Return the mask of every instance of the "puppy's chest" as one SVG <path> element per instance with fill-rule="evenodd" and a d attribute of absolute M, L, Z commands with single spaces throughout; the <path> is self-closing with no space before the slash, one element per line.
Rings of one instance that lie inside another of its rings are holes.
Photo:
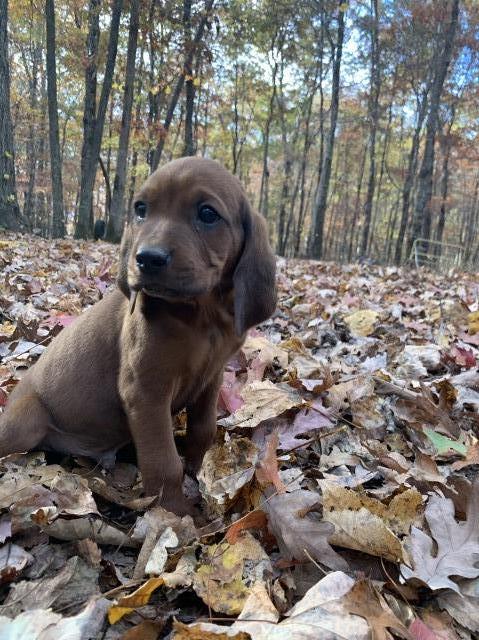
<path fill-rule="evenodd" d="M 227 338 L 217 331 L 212 329 L 201 335 L 197 335 L 193 343 L 185 344 L 182 349 L 183 362 L 176 372 L 175 391 L 173 403 L 173 411 L 178 410 L 197 399 L 204 389 L 210 385 L 223 370 L 226 363 L 241 345 L 241 341 L 235 337 L 228 336 Z"/>

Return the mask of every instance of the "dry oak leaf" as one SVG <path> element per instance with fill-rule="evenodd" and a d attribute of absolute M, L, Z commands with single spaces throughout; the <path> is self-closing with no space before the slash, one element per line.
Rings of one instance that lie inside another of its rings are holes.
<path fill-rule="evenodd" d="M 51 607 L 60 609 L 66 605 L 70 607 L 81 604 L 99 594 L 98 579 L 99 569 L 88 566 L 82 559 L 77 556 L 70 557 L 61 570 L 51 577 L 42 577 L 36 580 L 26 580 L 15 583 L 2 606 L 2 613 L 12 617 L 19 615 L 23 611 L 28 611 L 34 609 L 45 609 Z"/>
<path fill-rule="evenodd" d="M 441 608 L 446 610 L 452 618 L 453 618 L 462 626 L 477 634 L 479 633 L 479 579 L 473 580 L 463 580 L 459 581 L 460 594 L 450 591 L 443 592 L 438 598 L 438 603 Z"/>
<path fill-rule="evenodd" d="M 232 632 L 227 628 L 223 628 L 218 625 L 205 623 L 188 625 L 175 621 L 173 625 L 173 633 L 172 640 L 251 640 L 251 636 L 247 633 L 241 632 Z M 217 630 L 210 630 L 211 627 Z"/>
<path fill-rule="evenodd" d="M 349 380 L 337 383 L 328 389 L 326 399 L 327 406 L 332 408 L 335 412 L 340 413 L 346 409 L 354 409 L 355 404 L 360 401 L 375 394 L 374 382 L 369 375 L 358 375 Z"/>
<path fill-rule="evenodd" d="M 398 536 L 408 534 L 411 526 L 417 517 L 422 506 L 422 495 L 415 489 L 409 489 L 395 496 L 387 506 L 376 499 L 343 487 L 333 482 L 326 480 L 319 480 L 323 495 L 323 518 L 335 526 L 335 533 L 330 537 L 333 543 L 343 547 L 354 549 L 395 562 L 399 561 L 408 562 L 408 557 Z"/>
<path fill-rule="evenodd" d="M 33 556 L 20 546 L 12 543 L 8 543 L 0 547 L 0 584 L 14 580 L 17 576 L 26 566 L 31 564 L 34 560 Z"/>
<path fill-rule="evenodd" d="M 203 547 L 203 554 L 198 564 L 193 580 L 193 587 L 198 596 L 210 607 L 215 611 L 233 615 L 240 614 L 253 584 L 257 582 L 263 582 L 268 574 L 272 574 L 271 562 L 258 541 L 248 531 L 232 546 L 227 542 Z"/>
<path fill-rule="evenodd" d="M 467 318 L 468 324 L 468 328 L 469 334 L 474 334 L 478 332 L 479 332 L 479 311 L 474 311 L 476 312 L 469 313 Z"/>
<path fill-rule="evenodd" d="M 152 593 L 164 583 L 163 579 L 160 577 L 149 579 L 132 593 L 119 599 L 115 604 L 111 606 L 108 612 L 108 619 L 110 624 L 114 624 L 119 621 L 122 617 L 133 612 L 135 608 L 142 607 L 148 603 Z"/>
<path fill-rule="evenodd" d="M 287 489 L 279 476 L 277 454 L 277 450 L 279 443 L 279 438 L 277 432 L 273 432 L 268 438 L 265 450 L 262 457 L 257 464 L 255 474 L 256 472 L 256 478 L 260 485 L 265 486 L 272 484 L 274 487 L 277 493 L 284 493 Z"/>
<path fill-rule="evenodd" d="M 250 529 L 259 529 L 266 530 L 268 522 L 265 512 L 259 509 L 252 510 L 244 516 L 240 518 L 229 527 L 225 535 L 226 540 L 231 544 L 235 544 L 243 531 Z"/>
<path fill-rule="evenodd" d="M 430 426 L 432 429 L 448 436 L 458 437 L 461 431 L 459 425 L 451 419 L 444 398 L 440 396 L 439 404 L 436 404 L 431 390 L 421 384 L 421 393 L 415 393 L 408 390 L 397 387 L 396 393 L 401 397 L 393 407 L 393 412 L 396 418 L 404 422 L 409 426 L 423 432 L 424 426 Z"/>
<path fill-rule="evenodd" d="M 259 454 L 258 448 L 247 438 L 233 438 L 222 444 L 217 444 L 206 452 L 198 477 L 200 492 L 205 499 L 216 511 L 220 505 L 228 505 L 229 500 L 233 499 L 237 494 L 253 477 Z"/>
<path fill-rule="evenodd" d="M 371 629 L 371 636 L 372 640 L 393 640 L 393 637 L 389 631 L 390 628 L 397 636 L 411 640 L 412 636 L 407 629 L 395 615 L 379 592 L 375 589 L 370 580 L 364 579 L 358 581 L 344 597 L 341 602 L 344 607 L 348 612 L 362 617 L 366 619 Z"/>
<path fill-rule="evenodd" d="M 479 442 L 470 446 L 467 450 L 466 456 L 464 460 L 459 460 L 455 462 L 451 465 L 452 470 L 458 471 L 466 467 L 479 464 Z"/>
<path fill-rule="evenodd" d="M 370 335 L 374 332 L 375 325 L 379 317 L 379 313 L 376 311 L 368 309 L 359 310 L 344 317 L 344 320 L 353 334 L 365 337 Z"/>
<path fill-rule="evenodd" d="M 264 335 L 248 335 L 242 347 L 242 349 L 248 361 L 257 358 L 261 360 L 265 367 L 271 365 L 275 358 L 282 368 L 286 368 L 288 364 L 288 353 L 282 345 L 278 346 L 269 341 Z"/>
<path fill-rule="evenodd" d="M 106 598 L 94 599 L 84 608 L 82 612 L 74 616 L 63 617 L 49 609 L 33 609 L 20 614 L 13 620 L 4 616 L 0 616 L 0 626 L 2 640 L 57 640 L 61 639 L 76 640 L 83 640 L 87 638 L 97 638 L 104 624 L 104 619 L 109 602 Z"/>
<path fill-rule="evenodd" d="M 140 623 L 129 629 L 121 636 L 121 640 L 158 640 L 160 633 L 163 629 L 166 621 L 164 619 L 160 621 L 148 620 L 144 620 Z"/>
<path fill-rule="evenodd" d="M 277 417 L 286 411 L 290 409 L 302 406 L 305 402 L 296 391 L 287 385 L 275 384 L 268 380 L 263 381 L 256 381 L 247 385 L 242 389 L 241 394 L 244 400 L 244 405 L 237 411 L 233 414 L 217 422 L 229 429 L 236 427 L 247 428 L 251 428 L 255 427 L 262 422 Z"/>
<path fill-rule="evenodd" d="M 310 588 L 299 602 L 285 614 L 287 618 L 278 623 L 279 615 L 269 597 L 264 585 L 258 584 L 253 587 L 240 615 L 230 628 L 216 624 L 196 623 L 190 626 L 198 635 L 190 636 L 173 635 L 174 640 L 193 638 L 197 640 L 209 638 L 213 640 L 223 639 L 236 639 L 239 632 L 245 633 L 242 637 L 257 640 L 369 640 L 371 637 L 368 625 L 364 619 L 349 613 L 342 601 L 354 585 L 354 580 L 342 572 L 337 571 L 329 574 Z"/>
<path fill-rule="evenodd" d="M 299 490 L 289 493 L 274 495 L 262 503 L 262 508 L 268 516 L 269 528 L 275 536 L 282 555 L 285 559 L 309 560 L 308 554 L 321 563 L 333 569 L 347 569 L 349 564 L 331 548 L 329 540 L 334 532 L 334 526 L 328 522 L 316 520 L 310 515 L 300 513 L 307 511 L 315 504 L 319 502 L 319 495 L 311 491 Z"/>
<path fill-rule="evenodd" d="M 435 495 L 430 497 L 425 510 L 425 515 L 432 537 L 416 527 L 412 527 L 409 548 L 412 559 L 413 569 L 403 565 L 400 570 L 406 579 L 416 578 L 434 590 L 449 588 L 460 594 L 459 585 L 449 578 L 453 576 L 460 576 L 466 578 L 475 578 L 479 576 L 479 568 L 475 566 L 479 559 L 479 480 L 473 484 L 471 495 L 467 508 L 467 518 L 465 522 L 456 522 L 454 504 L 452 500 Z"/>

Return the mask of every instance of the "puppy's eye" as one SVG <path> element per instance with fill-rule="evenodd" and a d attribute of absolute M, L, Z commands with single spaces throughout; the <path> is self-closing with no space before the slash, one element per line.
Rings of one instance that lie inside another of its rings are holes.
<path fill-rule="evenodd" d="M 136 216 L 140 219 L 144 219 L 146 216 L 147 211 L 147 207 L 146 203 L 141 201 L 137 201 L 134 205 L 135 212 Z"/>
<path fill-rule="evenodd" d="M 198 210 L 198 217 L 200 221 L 207 225 L 212 225 L 218 221 L 219 221 L 221 217 L 211 206 L 207 205 L 201 205 Z"/>

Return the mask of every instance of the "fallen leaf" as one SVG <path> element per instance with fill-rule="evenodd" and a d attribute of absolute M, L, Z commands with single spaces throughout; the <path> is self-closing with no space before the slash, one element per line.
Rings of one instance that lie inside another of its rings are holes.
<path fill-rule="evenodd" d="M 408 562 L 408 557 L 398 536 L 409 533 L 409 529 L 416 518 L 422 505 L 422 496 L 417 490 L 411 489 L 399 494 L 392 499 L 388 506 L 378 500 L 345 488 L 326 480 L 320 480 L 323 497 L 324 519 L 334 525 L 335 529 L 334 534 L 330 537 L 331 541 L 340 546 L 361 551 L 396 562 L 400 561 Z"/>
<path fill-rule="evenodd" d="M 414 578 L 427 585 L 432 591 L 444 588 L 449 588 L 456 592 L 460 593 L 457 583 L 451 580 L 450 576 L 459 576 L 469 578 L 475 578 L 479 576 L 479 569 L 475 565 L 479 556 L 479 483 L 475 482 L 467 510 L 467 518 L 465 522 L 458 523 L 454 516 L 454 505 L 452 500 L 435 495 L 430 497 L 425 510 L 425 515 L 432 538 L 423 531 L 415 527 L 412 528 L 409 546 L 413 569 L 401 564 L 401 572 L 407 580 Z"/>
<path fill-rule="evenodd" d="M 270 484 L 273 485 L 277 493 L 284 493 L 286 489 L 284 484 L 280 478 L 278 471 L 277 449 L 279 442 L 278 434 L 275 432 L 269 436 L 264 454 L 257 463 L 255 472 L 257 481 L 264 487 Z"/>
<path fill-rule="evenodd" d="M 286 613 L 286 618 L 277 624 L 278 613 L 269 598 L 265 589 L 260 584 L 253 588 L 238 619 L 229 627 L 208 623 L 193 624 L 188 627 L 199 634 L 191 637 L 199 640 L 210 638 L 236 638 L 236 634 L 243 632 L 246 638 L 253 640 L 331 640 L 339 639 L 358 640 L 368 640 L 371 636 L 368 625 L 363 618 L 349 613 L 342 603 L 344 598 L 354 585 L 354 579 L 341 572 L 337 571 L 329 574 L 310 588 L 299 602 Z M 182 637 L 174 635 L 175 640 Z"/>
<path fill-rule="evenodd" d="M 241 393 L 244 403 L 235 413 L 219 421 L 218 423 L 230 430 L 234 427 L 251 428 L 255 427 L 262 422 L 278 416 L 290 409 L 302 406 L 304 401 L 298 393 L 290 387 L 286 385 L 275 384 L 268 380 L 263 381 L 256 381 L 244 387 Z"/>
<path fill-rule="evenodd" d="M 0 549 L 0 584 L 11 581 L 17 578 L 18 574 L 28 565 L 32 563 L 34 559 L 32 555 L 16 544 L 10 543 L 3 545 Z"/>
<path fill-rule="evenodd" d="M 250 529 L 266 529 L 267 523 L 267 518 L 265 512 L 259 509 L 257 509 L 248 513 L 230 526 L 225 535 L 226 540 L 231 544 L 235 544 L 241 532 Z"/>
<path fill-rule="evenodd" d="M 157 541 L 155 546 L 152 551 L 145 567 L 145 573 L 148 575 L 158 575 L 162 573 L 165 567 L 168 557 L 167 548 L 173 548 L 178 546 L 178 538 L 171 527 L 167 527 L 162 533 Z"/>
<path fill-rule="evenodd" d="M 218 444 L 209 449 L 205 455 L 198 477 L 201 494 L 210 504 L 212 500 L 217 505 L 227 505 L 229 500 L 233 499 L 241 489 L 253 478 L 259 453 L 257 448 L 248 438 L 233 438 L 223 444 Z"/>
<path fill-rule="evenodd" d="M 28 611 L 33 609 L 54 608 L 60 608 L 66 604 L 71 608 L 74 604 L 81 605 L 91 597 L 99 594 L 98 580 L 99 570 L 88 566 L 80 557 L 70 557 L 63 568 L 51 578 L 40 578 L 39 580 L 21 581 L 14 584 L 3 604 L 2 612 L 11 617 L 17 616 L 23 611 Z"/>
<path fill-rule="evenodd" d="M 103 628 L 105 615 L 110 603 L 106 598 L 94 598 L 81 612 L 74 616 L 64 617 L 50 610 L 36 609 L 21 613 L 13 620 L 4 616 L 0 616 L 0 625 L 3 640 L 57 640 L 61 639 L 76 640 L 84 640 L 88 638 L 96 638 Z"/>
<path fill-rule="evenodd" d="M 135 608 L 138 608 L 148 604 L 150 598 L 152 593 L 163 584 L 163 579 L 159 577 L 157 578 L 150 578 L 142 585 L 132 593 L 119 599 L 117 603 L 111 606 L 108 611 L 108 619 L 110 624 L 114 624 L 126 615 L 133 612 Z"/>
<path fill-rule="evenodd" d="M 332 549 L 329 543 L 330 538 L 334 532 L 334 526 L 328 522 L 315 520 L 309 514 L 302 516 L 301 511 L 308 510 L 319 501 L 319 496 L 312 491 L 300 490 L 294 492 L 275 495 L 263 502 L 262 508 L 267 515 L 270 529 L 275 536 L 282 555 L 286 559 L 309 560 L 309 556 L 332 569 L 346 569 L 348 565 L 346 561 Z"/>
<path fill-rule="evenodd" d="M 365 337 L 371 335 L 375 328 L 376 323 L 379 317 L 379 313 L 373 310 L 367 309 L 359 310 L 344 317 L 344 320 L 353 334 Z"/>
<path fill-rule="evenodd" d="M 372 584 L 370 580 L 364 579 L 358 581 L 344 597 L 341 602 L 342 606 L 349 612 L 360 616 L 366 619 L 371 629 L 371 634 L 372 638 L 381 638 L 393 640 L 393 636 L 389 630 L 393 630 L 395 635 L 410 640 L 412 636 L 407 629 L 391 610 L 382 596 Z"/>
<path fill-rule="evenodd" d="M 438 598 L 438 603 L 441 608 L 446 610 L 452 618 L 458 622 L 461 626 L 465 627 L 475 634 L 479 633 L 479 579 L 473 580 L 462 580 L 458 582 L 460 593 L 448 591 L 440 594 Z"/>
<path fill-rule="evenodd" d="M 210 607 L 215 611 L 232 615 L 240 614 L 252 586 L 256 581 L 264 581 L 272 572 L 272 567 L 269 559 L 259 543 L 246 531 L 243 536 L 233 545 L 226 542 L 205 546 L 193 579 L 193 587 L 198 596 Z"/>

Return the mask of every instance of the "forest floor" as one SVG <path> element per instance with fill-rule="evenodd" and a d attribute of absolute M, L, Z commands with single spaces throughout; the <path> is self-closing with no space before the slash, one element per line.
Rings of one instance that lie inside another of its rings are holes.
<path fill-rule="evenodd" d="M 476 638 L 479 631 L 479 418 L 479 284 L 474 274 L 443 274 L 402 269 L 278 259 L 279 308 L 274 317 L 250 333 L 241 352 L 228 364 L 220 397 L 217 442 L 208 453 L 199 476 L 199 489 L 210 525 L 197 530 L 190 517 L 178 518 L 142 496 L 136 465 L 124 460 L 108 473 L 87 460 L 34 453 L 7 457 L 0 461 L 0 637 L 32 640 L 105 638 L 109 640 L 196 639 L 287 640 L 413 638 L 420 640 Z M 3 235 L 0 241 L 0 349 L 0 406 L 19 379 L 47 346 L 51 338 L 114 285 L 118 248 L 101 242 L 49 241 L 25 236 Z M 176 424 L 180 431 L 185 423 L 180 414 Z M 191 479 L 186 489 L 199 490 Z"/>

